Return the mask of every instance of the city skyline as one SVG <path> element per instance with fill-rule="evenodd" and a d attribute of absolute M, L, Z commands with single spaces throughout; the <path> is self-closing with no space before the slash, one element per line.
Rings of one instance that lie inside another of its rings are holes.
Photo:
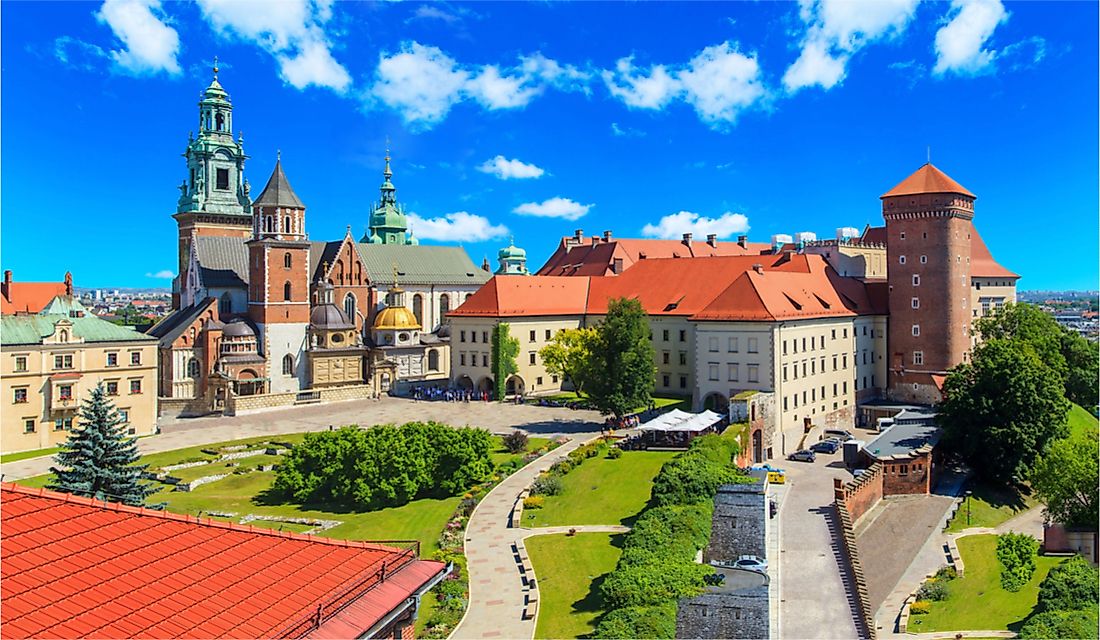
<path fill-rule="evenodd" d="M 591 236 L 609 228 L 617 237 L 677 237 L 685 231 L 765 241 L 773 234 L 812 230 L 825 239 L 838 227 L 882 224 L 879 197 L 928 159 L 977 195 L 976 220 L 990 249 L 1027 289 L 1097 289 L 1097 243 L 1086 240 L 1056 263 L 1035 249 L 1096 236 L 1096 38 L 1094 5 L 1002 5 L 996 1 L 961 4 L 884 3 L 876 15 L 847 16 L 824 5 L 693 5 L 689 13 L 670 5 L 421 5 L 290 3 L 262 18 L 212 3 L 162 6 L 154 2 L 5 6 L 3 120 L 42 126 L 9 126 L 1 145 L 9 160 L 2 203 L 5 210 L 4 265 L 20 280 L 56 280 L 69 269 L 80 287 L 170 287 L 175 201 L 187 168 L 180 154 L 196 124 L 198 93 L 209 83 L 215 54 L 249 156 L 245 173 L 257 195 L 281 152 L 284 170 L 307 207 L 311 240 L 336 240 L 348 226 L 361 235 L 380 180 L 388 137 L 398 198 L 411 214 L 412 231 L 426 244 L 461 243 L 478 263 L 515 238 L 536 270 L 561 238 L 579 227 Z M 34 241 L 48 218 L 66 262 L 43 261 Z M 92 213 L 103 217 L 96 229 L 81 231 Z M 657 28 L 675 38 L 646 37 Z"/>

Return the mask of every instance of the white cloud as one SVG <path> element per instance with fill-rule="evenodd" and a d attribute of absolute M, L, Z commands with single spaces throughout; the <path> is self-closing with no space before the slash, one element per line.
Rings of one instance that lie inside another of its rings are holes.
<path fill-rule="evenodd" d="M 691 233 L 696 237 L 701 238 L 713 233 L 719 238 L 726 238 L 749 230 L 748 218 L 744 214 L 727 212 L 716 218 L 710 218 L 688 211 L 682 211 L 662 217 L 657 224 L 647 224 L 643 227 L 642 234 L 646 236 L 668 239 L 680 239 L 684 233 Z"/>
<path fill-rule="evenodd" d="M 332 89 L 340 94 L 351 85 L 351 78 L 346 69 L 332 56 L 330 43 L 323 29 L 324 24 L 332 17 L 332 0 L 281 0 L 277 2 L 262 0 L 198 0 L 204 17 L 218 33 L 232 36 L 255 43 L 273 56 L 279 62 L 281 78 L 299 90 L 311 85 Z"/>
<path fill-rule="evenodd" d="M 437 47 L 407 41 L 400 51 L 392 54 L 382 53 L 371 95 L 386 105 L 400 112 L 406 122 L 426 127 L 441 121 L 455 104 L 467 99 L 476 101 L 489 110 L 521 108 L 550 87 L 565 91 L 586 91 L 589 74 L 571 65 L 563 65 L 538 53 L 520 57 L 518 66 L 510 67 L 495 65 L 468 65 L 460 63 Z"/>
<path fill-rule="evenodd" d="M 168 24 L 159 0 L 106 0 L 95 15 L 97 20 L 108 25 L 114 34 L 124 45 L 123 49 L 110 51 L 110 56 L 119 68 L 133 74 L 152 74 L 163 71 L 173 75 L 180 73 L 181 69 L 177 59 L 179 52 L 179 34 Z"/>
<path fill-rule="evenodd" d="M 617 137 L 642 137 L 646 135 L 644 131 L 624 126 L 620 126 L 617 122 L 612 122 L 610 126 L 612 134 Z"/>
<path fill-rule="evenodd" d="M 569 220 L 576 220 L 584 216 L 594 205 L 590 204 L 581 204 L 568 198 L 554 197 L 540 203 L 530 202 L 519 205 L 513 211 L 518 214 L 528 216 L 558 218 Z"/>
<path fill-rule="evenodd" d="M 462 19 L 457 15 L 450 13 L 439 8 L 433 4 L 421 4 L 405 23 L 420 19 L 433 20 L 439 20 L 449 24 L 453 24 L 458 22 Z"/>
<path fill-rule="evenodd" d="M 175 273 L 170 270 L 161 270 L 156 272 L 148 272 L 144 275 L 149 278 L 164 279 L 171 279 L 175 277 Z"/>
<path fill-rule="evenodd" d="M 816 85 L 828 90 L 842 82 L 846 74 L 845 68 L 852 56 L 865 46 L 879 40 L 895 37 L 903 33 L 913 18 L 918 0 L 800 0 L 800 17 L 807 28 L 801 42 L 800 55 L 784 74 L 783 81 L 787 90 L 792 93 L 804 88 Z"/>
<path fill-rule="evenodd" d="M 998 25 L 1006 21 L 1009 15 L 999 0 L 952 0 L 951 11 L 954 15 L 948 23 L 937 31 L 935 38 L 935 50 L 937 54 L 937 62 L 932 71 L 938 75 L 953 72 L 959 75 L 973 75 L 992 70 L 992 64 L 997 53 L 983 47 Z"/>
<path fill-rule="evenodd" d="M 478 167 L 479 171 L 491 174 L 501 179 L 520 179 L 539 178 L 545 173 L 543 169 L 533 164 L 525 163 L 517 159 L 507 159 L 500 154 L 493 158 L 484 162 Z"/>
<path fill-rule="evenodd" d="M 462 211 L 435 218 L 423 218 L 414 213 L 408 215 L 410 229 L 417 237 L 428 240 L 477 242 L 489 240 L 506 236 L 509 232 L 505 225 L 493 225 L 486 217 Z"/>
<path fill-rule="evenodd" d="M 736 43 L 726 42 L 706 47 L 686 64 L 675 67 L 657 64 L 646 70 L 635 68 L 632 56 L 618 60 L 614 71 L 606 70 L 600 74 L 611 95 L 623 101 L 627 106 L 646 109 L 662 109 L 675 100 L 680 99 L 693 106 L 700 119 L 716 128 L 722 128 L 732 123 L 741 111 L 763 101 L 767 95 L 756 56 L 741 53 Z"/>

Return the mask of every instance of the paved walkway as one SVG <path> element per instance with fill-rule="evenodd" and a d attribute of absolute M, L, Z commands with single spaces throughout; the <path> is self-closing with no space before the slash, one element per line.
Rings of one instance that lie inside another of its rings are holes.
<path fill-rule="evenodd" d="M 551 527 L 530 529 L 508 528 L 510 513 L 519 495 L 538 475 L 589 439 L 598 436 L 598 432 L 576 433 L 569 442 L 522 468 L 504 480 L 481 500 L 467 524 L 465 547 L 469 577 L 469 603 L 465 615 L 451 635 L 453 639 L 484 638 L 533 639 L 536 619 L 522 619 L 526 593 L 512 545 L 529 536 L 568 531 L 571 527 Z M 622 527 L 578 527 L 577 531 L 618 530 Z"/>
<path fill-rule="evenodd" d="M 598 429 L 603 420 L 596 411 L 483 402 L 460 403 L 416 401 L 407 399 L 386 397 L 379 400 L 359 400 L 276 409 L 230 417 L 174 418 L 160 420 L 161 434 L 138 439 L 138 449 L 141 455 L 244 438 L 326 430 L 330 425 L 402 423 L 415 420 L 434 420 L 457 426 L 469 425 L 482 427 L 497 433 L 504 433 L 515 427 L 539 435 L 586 433 Z M 6 482 L 46 473 L 54 462 L 51 456 L 0 464 L 0 470 Z"/>
<path fill-rule="evenodd" d="M 529 528 L 520 528 L 515 530 L 520 533 L 518 539 L 524 539 L 536 536 L 545 535 L 566 534 L 573 530 L 576 533 L 605 533 L 622 534 L 627 533 L 631 530 L 630 527 L 619 525 L 573 525 L 571 526 L 560 526 Z"/>

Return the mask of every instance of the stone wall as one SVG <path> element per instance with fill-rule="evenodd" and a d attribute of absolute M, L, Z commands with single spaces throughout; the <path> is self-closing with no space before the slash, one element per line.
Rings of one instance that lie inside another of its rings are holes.
<path fill-rule="evenodd" d="M 244 412 L 277 407 L 293 406 L 299 401 L 299 395 L 315 393 L 320 402 L 327 402 L 371 398 L 375 396 L 372 385 L 357 385 L 352 386 L 294 392 L 263 394 L 248 396 L 236 396 L 229 398 L 226 402 L 225 415 L 235 415 Z"/>
<path fill-rule="evenodd" d="M 757 478 L 755 483 L 723 485 L 719 488 L 714 500 L 715 504 L 710 541 L 704 551 L 704 561 L 732 561 L 743 555 L 753 555 L 766 559 L 766 538 L 769 519 L 766 491 L 767 482 Z"/>
<path fill-rule="evenodd" d="M 875 640 L 876 634 L 874 619 L 874 611 L 871 606 L 867 584 L 854 534 L 854 519 L 848 510 L 846 502 L 838 491 L 834 503 L 838 520 L 840 537 L 839 544 L 842 554 L 850 569 L 855 583 L 856 597 L 859 613 L 859 624 L 862 628 L 859 636 Z"/>
<path fill-rule="evenodd" d="M 178 398 L 160 397 L 158 401 L 159 408 L 158 417 L 193 417 L 205 415 L 212 413 L 209 402 L 204 398 Z"/>
<path fill-rule="evenodd" d="M 851 405 L 826 413 L 821 419 L 820 424 L 824 425 L 824 429 L 851 429 L 855 426 L 856 412 L 856 405 Z"/>
<path fill-rule="evenodd" d="M 855 523 L 884 496 L 884 488 L 882 468 L 881 464 L 875 463 L 860 477 L 846 484 L 839 478 L 834 479 L 834 496 L 837 503 L 843 503 Z"/>
<path fill-rule="evenodd" d="M 676 638 L 771 638 L 769 618 L 768 586 L 760 586 L 752 589 L 745 589 L 732 593 L 708 593 L 680 601 L 677 612 Z"/>

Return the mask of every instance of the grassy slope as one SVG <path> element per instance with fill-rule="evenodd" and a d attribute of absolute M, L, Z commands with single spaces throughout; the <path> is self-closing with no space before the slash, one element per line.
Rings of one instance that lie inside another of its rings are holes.
<path fill-rule="evenodd" d="M 604 577 L 613 570 L 621 553 L 622 535 L 581 533 L 574 536 L 554 535 L 532 537 L 525 541 L 540 588 L 541 600 L 535 638 L 577 638 L 591 633 L 599 616 L 604 613 L 599 587 Z"/>
<path fill-rule="evenodd" d="M 1023 493 L 1028 490 L 1025 486 L 1021 492 L 1015 488 L 997 487 L 980 482 L 969 486 L 973 493 L 969 499 L 970 525 L 967 524 L 967 499 L 962 503 L 946 529 L 948 533 L 958 532 L 970 527 L 995 527 L 1024 511 L 1038 505 L 1034 495 Z"/>
<path fill-rule="evenodd" d="M 27 459 L 40 457 L 54 454 L 59 450 L 58 447 L 51 447 L 42 449 L 6 454 L 0 456 L 0 463 L 7 463 Z"/>
<path fill-rule="evenodd" d="M 1098 421 L 1087 410 L 1076 404 L 1072 404 L 1068 416 L 1068 422 L 1071 433 L 1094 431 L 1094 434 L 1098 428 Z"/>
<path fill-rule="evenodd" d="M 996 558 L 996 535 L 978 535 L 959 538 L 958 545 L 967 569 L 964 577 L 952 581 L 949 586 L 950 596 L 946 601 L 932 603 L 930 614 L 914 616 L 910 619 L 909 630 L 918 633 L 936 631 L 977 630 L 1018 630 L 1019 625 L 1029 616 L 1037 601 L 1039 584 L 1053 567 L 1065 558 L 1039 556 L 1036 560 L 1036 570 L 1032 578 L 1019 592 L 1013 593 L 1004 590 L 999 583 L 1000 564 Z"/>
<path fill-rule="evenodd" d="M 581 465 L 562 477 L 563 491 L 560 495 L 546 497 L 543 509 L 525 510 L 522 521 L 525 527 L 596 524 L 626 524 L 644 508 L 650 497 L 652 481 L 664 463 L 675 456 L 677 452 L 626 451 L 619 460 L 600 457 L 585 460 Z"/>

